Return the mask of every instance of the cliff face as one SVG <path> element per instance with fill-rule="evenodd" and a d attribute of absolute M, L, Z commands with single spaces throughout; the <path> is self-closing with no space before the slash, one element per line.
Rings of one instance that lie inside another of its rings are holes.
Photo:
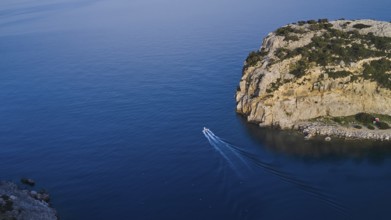
<path fill-rule="evenodd" d="M 256 123 L 262 126 L 278 126 L 282 128 L 291 128 L 299 122 L 323 116 L 339 117 L 353 115 L 360 112 L 376 113 L 391 115 L 391 23 L 369 20 L 357 20 L 353 21 L 343 20 L 329 22 L 325 18 L 318 21 L 310 21 L 287 25 L 271 33 L 265 38 L 259 51 L 250 53 L 245 63 L 242 76 L 236 96 L 237 105 L 236 110 L 247 117 L 248 121 Z"/>

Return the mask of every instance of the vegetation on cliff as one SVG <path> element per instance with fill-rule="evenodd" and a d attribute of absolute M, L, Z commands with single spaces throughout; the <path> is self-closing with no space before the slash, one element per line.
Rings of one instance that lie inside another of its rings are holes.
<path fill-rule="evenodd" d="M 263 60 L 265 55 L 268 54 L 263 51 L 252 51 L 252 53 L 251 51 L 246 59 L 246 66 L 244 67 L 254 66 L 259 62 Z"/>
<path fill-rule="evenodd" d="M 369 79 L 375 81 L 381 86 L 385 88 L 391 89 L 391 77 L 390 73 L 391 67 L 391 61 L 387 59 L 383 58 L 379 60 L 376 60 L 372 61 L 368 64 L 364 64 L 364 68 L 363 75 L 365 79 Z"/>
<path fill-rule="evenodd" d="M 251 52 L 247 58 L 243 70 L 243 74 L 236 94 L 237 112 L 246 116 L 248 121 L 264 126 L 274 126 L 284 128 L 294 128 L 303 123 L 322 118 L 331 123 L 349 130 L 338 132 L 350 136 L 363 136 L 363 138 L 371 138 L 375 137 L 382 140 L 391 140 L 391 134 L 388 129 L 391 122 L 386 120 L 391 113 L 391 22 L 368 20 L 345 20 L 329 21 L 325 19 L 302 21 L 284 26 L 267 35 L 258 51 Z M 378 117 L 382 120 L 373 122 L 373 117 Z M 348 128 L 342 125 L 348 120 Z M 369 134 L 368 129 L 378 134 Z M 367 113 L 370 120 L 364 120 Z M 328 134 L 334 131 L 326 129 Z M 317 130 L 322 128 L 314 126 Z"/>
<path fill-rule="evenodd" d="M 277 48 L 274 53 L 278 60 L 273 60 L 270 64 L 295 57 L 300 56 L 299 60 L 290 66 L 290 73 L 298 78 L 303 76 L 312 66 L 319 66 L 323 68 L 324 72 L 329 74 L 332 78 L 345 77 L 351 75 L 360 75 L 345 70 L 339 71 L 333 70 L 332 66 L 345 65 L 345 64 L 357 62 L 361 60 L 375 57 L 379 57 L 383 59 L 372 61 L 364 65 L 363 77 L 375 81 L 381 86 L 385 88 L 391 89 L 391 76 L 389 72 L 391 69 L 391 37 L 386 37 L 376 36 L 370 32 L 367 34 L 361 34 L 356 30 L 344 31 L 333 28 L 333 25 L 326 19 L 319 19 L 318 21 L 310 20 L 306 22 L 302 21 L 298 22 L 299 26 L 295 25 L 289 25 L 279 28 L 275 32 L 276 36 L 283 36 L 285 41 L 291 41 L 298 40 L 302 34 L 317 31 L 317 33 L 311 38 L 311 42 L 304 46 L 291 49 L 284 47 Z M 264 60 L 267 55 L 263 47 L 260 51 L 254 51 L 250 53 L 246 60 L 246 67 L 252 66 L 256 66 L 258 62 Z M 372 26 L 359 23 L 351 27 L 358 29 L 364 29 Z M 352 81 L 358 77 L 351 77 Z M 346 24 L 351 23 L 347 20 Z M 305 23 L 308 26 L 304 27 Z"/>
<path fill-rule="evenodd" d="M 379 129 L 382 130 L 386 130 L 391 128 L 389 124 L 391 123 L 391 116 L 382 114 L 373 114 L 362 112 L 361 112 L 354 115 L 337 117 L 321 117 L 313 119 L 312 121 L 316 121 L 326 123 L 324 124 L 329 124 L 336 123 L 341 126 L 348 127 L 352 127 L 357 129 L 361 129 L 365 127 L 371 130 Z"/>

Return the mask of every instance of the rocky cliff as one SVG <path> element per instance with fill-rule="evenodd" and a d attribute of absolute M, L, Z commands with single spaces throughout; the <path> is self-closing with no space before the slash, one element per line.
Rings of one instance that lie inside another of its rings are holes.
<path fill-rule="evenodd" d="M 236 94 L 237 112 L 246 116 L 249 121 L 264 126 L 277 126 L 283 128 L 295 128 L 298 124 L 320 117 L 333 117 L 350 116 L 362 112 L 391 115 L 391 23 L 371 20 L 345 20 L 329 21 L 325 19 L 302 21 L 284 26 L 267 35 L 258 51 L 250 53 L 245 62 L 242 77 Z"/>

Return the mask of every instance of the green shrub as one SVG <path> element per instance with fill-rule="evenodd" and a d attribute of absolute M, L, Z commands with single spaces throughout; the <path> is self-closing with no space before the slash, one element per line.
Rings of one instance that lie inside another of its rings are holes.
<path fill-rule="evenodd" d="M 391 38 L 374 36 L 374 34 L 362 35 L 357 31 L 351 31 L 347 32 L 331 28 L 330 28 L 321 36 L 314 36 L 311 43 L 303 47 L 297 48 L 288 53 L 286 53 L 284 59 L 302 54 L 302 59 L 310 62 L 314 62 L 318 65 L 325 66 L 332 64 L 338 65 L 342 60 L 346 63 L 353 62 L 363 59 L 372 57 L 387 56 L 391 58 L 391 53 L 387 51 L 391 50 Z M 310 28 L 315 29 L 324 28 L 323 25 L 332 25 L 329 23 L 316 23 L 310 25 Z M 378 50 L 370 49 L 371 45 L 375 46 Z M 358 41 L 363 43 L 355 43 Z M 387 83 L 387 80 L 383 81 Z"/>
<path fill-rule="evenodd" d="M 298 41 L 299 39 L 299 37 L 295 35 L 291 34 L 289 34 L 285 36 L 284 40 L 287 41 Z"/>
<path fill-rule="evenodd" d="M 324 18 L 325 19 L 318 19 L 318 23 L 328 23 L 328 19 Z"/>
<path fill-rule="evenodd" d="M 294 28 L 292 26 L 288 25 L 283 27 L 277 29 L 275 32 L 277 36 L 282 36 L 286 37 L 292 34 L 293 33 L 300 34 L 306 32 L 300 29 Z"/>
<path fill-rule="evenodd" d="M 342 124 L 343 122 L 343 120 L 342 119 L 338 117 L 334 117 L 333 119 L 332 117 L 332 120 L 339 124 Z"/>
<path fill-rule="evenodd" d="M 348 22 L 343 23 L 342 26 L 344 28 L 346 28 L 351 22 L 348 21 Z"/>
<path fill-rule="evenodd" d="M 304 61 L 305 60 L 300 60 L 291 68 L 290 73 L 295 76 L 299 78 L 304 75 L 305 75 L 305 71 L 307 70 L 308 66 L 308 62 Z"/>
<path fill-rule="evenodd" d="M 371 130 L 374 130 L 376 128 L 370 124 L 369 123 L 366 127 Z"/>
<path fill-rule="evenodd" d="M 376 126 L 380 129 L 385 130 L 385 129 L 389 129 L 391 127 L 385 122 L 376 122 Z"/>
<path fill-rule="evenodd" d="M 246 66 L 254 66 L 260 61 L 261 61 L 266 54 L 266 52 L 262 51 L 263 52 L 259 51 L 252 51 L 252 53 L 251 51 L 246 59 Z"/>
<path fill-rule="evenodd" d="M 268 67 L 274 64 L 275 62 L 276 64 L 276 60 L 272 58 L 269 58 L 267 65 L 267 67 Z"/>
<path fill-rule="evenodd" d="M 342 78 L 346 77 L 350 75 L 352 75 L 352 73 L 348 71 L 346 71 L 342 70 L 344 71 L 327 72 L 329 77 L 333 78 L 334 79 L 338 78 Z"/>
<path fill-rule="evenodd" d="M 294 57 L 300 54 L 302 54 L 302 55 L 307 52 L 304 51 L 301 51 L 302 48 L 298 48 L 294 50 L 290 50 L 286 48 L 277 48 L 274 54 L 280 59 L 286 59 Z"/>
<path fill-rule="evenodd" d="M 367 25 L 359 23 L 354 25 L 353 24 L 353 28 L 362 29 L 371 27 L 371 25 Z"/>
<path fill-rule="evenodd" d="M 305 46 L 290 50 L 285 48 L 276 50 L 275 54 L 280 60 L 290 58 L 301 55 L 301 59 L 298 63 L 291 66 L 290 72 L 296 76 L 301 77 L 306 71 L 312 62 L 319 66 L 325 67 L 329 65 L 338 65 L 342 61 L 346 63 L 355 62 L 364 59 L 374 57 L 387 57 L 391 58 L 391 38 L 387 37 L 383 37 L 375 36 L 372 32 L 366 35 L 362 35 L 356 30 L 348 32 L 332 28 L 333 25 L 326 19 L 319 19 L 318 21 L 312 20 L 306 21 L 298 21 L 299 25 L 309 24 L 308 28 L 312 30 L 325 30 L 321 36 L 317 35 L 313 37 L 311 42 Z M 373 61 L 369 64 L 364 65 L 364 70 L 363 77 L 378 82 L 380 86 L 391 89 L 391 76 L 386 72 L 391 70 L 391 62 L 386 59 L 379 61 Z M 303 33 L 306 31 L 296 26 L 287 25 L 276 30 L 276 35 L 283 36 L 285 41 L 294 41 L 299 39 L 298 33 Z M 263 58 L 259 51 L 254 54 L 250 54 L 246 60 L 249 66 L 254 65 Z M 358 79 L 352 73 L 345 71 L 329 72 L 330 77 L 334 78 L 345 77 L 352 74 L 353 80 Z M 356 24 L 355 27 L 362 28 L 362 25 Z M 270 61 L 268 65 L 274 63 Z M 349 24 L 348 20 L 345 24 Z"/>
<path fill-rule="evenodd" d="M 301 26 L 302 26 L 307 23 L 304 21 L 298 21 L 298 25 Z"/>
<path fill-rule="evenodd" d="M 371 114 L 365 113 L 359 113 L 355 115 L 355 119 L 360 122 L 365 123 L 363 124 L 373 123 L 373 122 L 375 119 Z"/>
<path fill-rule="evenodd" d="M 278 78 L 277 81 L 270 84 L 270 88 L 267 88 L 266 91 L 267 93 L 271 93 L 277 90 L 277 89 L 285 82 L 280 79 L 282 78 Z"/>
<path fill-rule="evenodd" d="M 313 24 L 309 24 L 311 25 L 308 27 L 311 31 L 318 31 L 323 29 L 323 27 L 324 29 L 323 24 L 317 23 Z"/>
<path fill-rule="evenodd" d="M 280 47 L 276 49 L 274 55 L 280 59 L 281 59 L 285 58 L 288 49 Z"/>
<path fill-rule="evenodd" d="M 353 82 L 359 79 L 360 78 L 356 75 L 352 75 L 350 81 L 351 82 Z"/>
<path fill-rule="evenodd" d="M 366 35 L 365 35 L 364 39 L 368 44 L 372 44 L 379 50 L 390 50 L 391 48 L 391 38 L 387 37 L 382 37 L 376 36 L 371 32 Z"/>
<path fill-rule="evenodd" d="M 329 29 L 334 26 L 330 23 L 324 23 L 323 26 L 324 29 Z"/>
<path fill-rule="evenodd" d="M 391 70 L 391 61 L 387 59 L 383 58 L 383 59 L 371 61 L 369 64 L 364 64 L 364 68 L 363 73 L 364 78 L 367 79 L 375 81 L 379 84 L 379 86 L 386 88 L 391 89 L 391 77 L 387 72 Z"/>
<path fill-rule="evenodd" d="M 296 30 L 290 26 L 286 26 L 284 27 L 278 28 L 275 32 L 277 36 L 285 36 L 289 34 L 294 32 Z"/>

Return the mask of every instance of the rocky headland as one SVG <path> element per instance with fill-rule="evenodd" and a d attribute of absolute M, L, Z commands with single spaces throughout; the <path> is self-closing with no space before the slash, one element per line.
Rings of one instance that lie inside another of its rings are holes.
<path fill-rule="evenodd" d="M 309 138 L 315 135 L 336 136 L 355 139 L 391 140 L 391 130 L 388 125 L 391 121 L 391 22 L 368 20 L 343 20 L 329 21 L 325 19 L 316 20 L 302 21 L 284 26 L 267 35 L 258 51 L 251 52 L 247 58 L 243 68 L 243 74 L 236 95 L 237 106 L 236 111 L 245 116 L 249 122 L 256 123 L 262 126 L 271 126 L 286 129 L 296 129 L 302 131 Z"/>
<path fill-rule="evenodd" d="M 33 190 L 21 189 L 15 184 L 10 182 L 2 181 L 0 183 L 0 219 L 3 220 L 57 220 L 58 218 L 55 210 L 49 206 L 49 195 L 45 192 L 37 192 Z M 22 181 L 22 183 L 32 186 L 34 182 L 29 179 L 24 179 L 28 181 Z"/>

